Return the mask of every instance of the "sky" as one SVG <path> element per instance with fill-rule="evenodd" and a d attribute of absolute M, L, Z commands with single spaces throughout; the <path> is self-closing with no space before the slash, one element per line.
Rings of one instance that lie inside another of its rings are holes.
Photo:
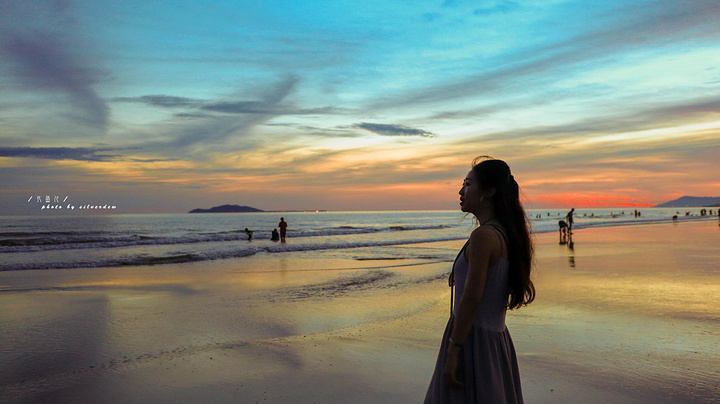
<path fill-rule="evenodd" d="M 143 1 L 0 0 L 0 214 L 40 214 L 48 196 L 64 205 L 114 205 L 113 213 L 178 213 L 225 204 L 247 205 L 266 210 L 340 210 L 457 209 L 459 187 L 475 156 L 488 155 L 507 161 L 520 186 L 526 208 L 603 207 L 646 207 L 683 196 L 720 196 L 720 3 L 716 1 L 382 1 Z"/>

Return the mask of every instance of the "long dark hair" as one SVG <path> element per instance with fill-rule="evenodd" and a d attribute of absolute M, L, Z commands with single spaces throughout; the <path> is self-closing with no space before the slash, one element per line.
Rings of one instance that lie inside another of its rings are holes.
<path fill-rule="evenodd" d="M 535 287 L 530 278 L 534 249 L 530 235 L 529 222 L 523 207 L 519 199 L 519 187 L 511 173 L 508 165 L 503 161 L 487 156 L 479 156 L 472 162 L 472 169 L 481 189 L 496 188 L 492 199 L 495 217 L 506 231 L 509 267 L 508 309 L 514 309 L 519 308 L 532 302 L 535 297 Z"/>

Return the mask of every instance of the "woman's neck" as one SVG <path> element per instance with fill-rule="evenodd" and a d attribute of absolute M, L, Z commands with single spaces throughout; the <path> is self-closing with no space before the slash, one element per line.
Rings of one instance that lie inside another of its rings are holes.
<path fill-rule="evenodd" d="M 491 221 L 494 217 L 495 216 L 493 211 L 489 209 L 484 209 L 476 214 L 475 213 L 475 217 L 478 222 L 482 225 L 486 223 Z"/>

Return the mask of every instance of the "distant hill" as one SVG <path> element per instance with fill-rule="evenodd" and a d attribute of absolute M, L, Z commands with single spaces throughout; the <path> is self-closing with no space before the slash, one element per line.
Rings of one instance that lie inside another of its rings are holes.
<path fill-rule="evenodd" d="M 221 205 L 223 206 L 218 206 L 207 209 L 199 209 L 201 208 L 191 210 L 189 213 L 231 213 L 254 212 L 265 212 L 262 210 L 247 206 L 231 205 Z"/>
<path fill-rule="evenodd" d="M 717 206 L 720 202 L 720 197 L 703 197 L 683 196 L 683 197 L 657 205 L 657 207 L 708 207 Z"/>

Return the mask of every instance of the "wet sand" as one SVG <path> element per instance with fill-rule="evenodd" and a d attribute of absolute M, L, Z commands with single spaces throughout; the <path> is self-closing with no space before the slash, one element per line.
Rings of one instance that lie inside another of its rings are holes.
<path fill-rule="evenodd" d="M 235 260 L 150 267 L 7 272 L 0 273 L 0 343 L 0 402 L 181 402 L 404 403 L 421 402 L 430 379 L 449 308 L 449 290 L 444 279 L 461 241 L 394 247 L 429 249 L 426 260 L 361 260 L 357 250 L 257 256 Z M 720 351 L 716 348 L 720 335 L 720 259 L 718 223 L 711 221 L 578 230 L 573 234 L 574 250 L 558 243 L 558 234 L 537 234 L 536 303 L 508 314 L 507 322 L 518 351 L 525 398 L 527 403 L 586 402 L 692 402 L 707 403 L 720 401 Z"/>

